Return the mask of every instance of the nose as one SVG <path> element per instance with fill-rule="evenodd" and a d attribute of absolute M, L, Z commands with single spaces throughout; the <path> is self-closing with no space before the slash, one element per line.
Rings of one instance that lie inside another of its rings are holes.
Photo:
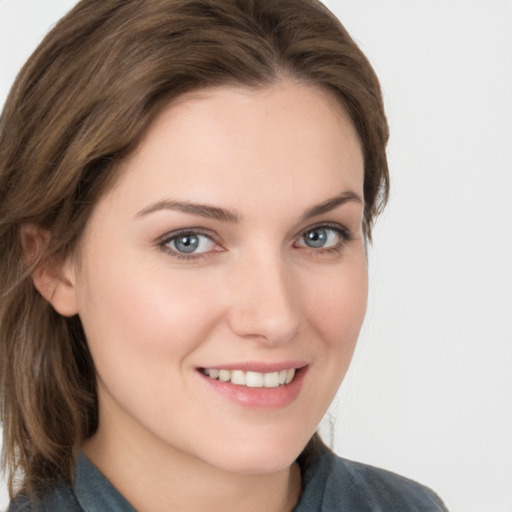
<path fill-rule="evenodd" d="M 239 336 L 253 338 L 270 346 L 282 345 L 292 340 L 299 330 L 300 324 L 299 298 L 297 292 L 297 284 L 294 280 L 291 270 L 283 259 L 279 257 L 265 257 L 261 255 L 238 265 L 231 275 L 232 280 L 229 284 L 232 290 L 229 314 L 229 323 L 232 330 Z"/>

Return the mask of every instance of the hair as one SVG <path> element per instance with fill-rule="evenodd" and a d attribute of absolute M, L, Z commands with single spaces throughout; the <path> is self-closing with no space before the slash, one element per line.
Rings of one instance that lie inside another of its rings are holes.
<path fill-rule="evenodd" d="M 289 79 L 330 90 L 348 112 L 360 138 L 364 156 L 364 236 L 370 241 L 372 224 L 387 200 L 389 181 L 385 149 L 388 133 L 379 83 L 371 65 L 335 16 L 317 0 L 81 0 L 49 33 L 19 73 L 6 102 L 0 120 L 0 355 L 1 417 L 3 424 L 2 468 L 9 474 L 9 491 L 12 497 L 21 486 L 28 494 L 38 493 L 57 481 L 71 483 L 77 450 L 85 439 L 93 435 L 99 422 L 95 370 L 79 318 L 60 316 L 36 290 L 29 276 L 39 262 L 49 258 L 67 258 L 75 249 L 89 217 L 99 198 L 116 182 L 120 162 L 133 152 L 156 115 L 173 99 L 190 91 L 225 85 L 262 87 Z M 28 262 L 21 245 L 20 228 L 26 225 L 37 225 L 52 234 L 36 262 Z"/>

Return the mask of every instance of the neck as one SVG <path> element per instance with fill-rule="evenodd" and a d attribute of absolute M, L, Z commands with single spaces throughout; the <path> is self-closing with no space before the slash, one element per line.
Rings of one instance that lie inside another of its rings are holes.
<path fill-rule="evenodd" d="M 260 512 L 263 505 L 266 512 L 289 512 L 297 503 L 301 490 L 300 471 L 296 464 L 276 472 L 260 474 L 242 474 L 225 471 L 174 449 L 157 441 L 116 432 L 109 433 L 100 427 L 99 431 L 82 445 L 83 451 L 110 482 L 132 505 L 139 512 L 166 512 L 170 510 L 178 512 L 241 510 L 248 512 Z"/>

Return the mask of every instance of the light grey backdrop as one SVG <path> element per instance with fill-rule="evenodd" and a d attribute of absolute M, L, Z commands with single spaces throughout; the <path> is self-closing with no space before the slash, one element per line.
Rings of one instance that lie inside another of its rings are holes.
<path fill-rule="evenodd" d="M 512 0 L 326 0 L 367 54 L 381 79 L 392 133 L 389 149 L 392 184 L 391 202 L 376 231 L 374 246 L 370 253 L 371 291 L 368 315 L 354 363 L 331 414 L 335 420 L 333 444 L 342 455 L 396 471 L 432 486 L 444 499 L 452 512 L 512 512 L 512 27 Z M 0 105 L 4 100 L 15 74 L 49 27 L 76 2 L 72 0 L 0 0 Z M 0 500 L 0 509 L 6 506 L 5 490 Z"/>

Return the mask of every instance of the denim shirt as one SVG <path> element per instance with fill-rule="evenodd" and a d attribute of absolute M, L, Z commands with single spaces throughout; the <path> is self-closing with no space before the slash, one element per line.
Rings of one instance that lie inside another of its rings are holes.
<path fill-rule="evenodd" d="M 448 512 L 441 500 L 429 489 L 413 481 L 387 471 L 337 457 L 325 445 L 319 445 L 302 474 L 302 483 L 303 491 L 299 502 L 292 512 Z M 83 453 L 79 453 L 72 487 L 57 486 L 47 494 L 45 498 L 31 503 L 23 496 L 12 502 L 7 512 L 137 512 L 128 502 L 110 483 Z"/>

